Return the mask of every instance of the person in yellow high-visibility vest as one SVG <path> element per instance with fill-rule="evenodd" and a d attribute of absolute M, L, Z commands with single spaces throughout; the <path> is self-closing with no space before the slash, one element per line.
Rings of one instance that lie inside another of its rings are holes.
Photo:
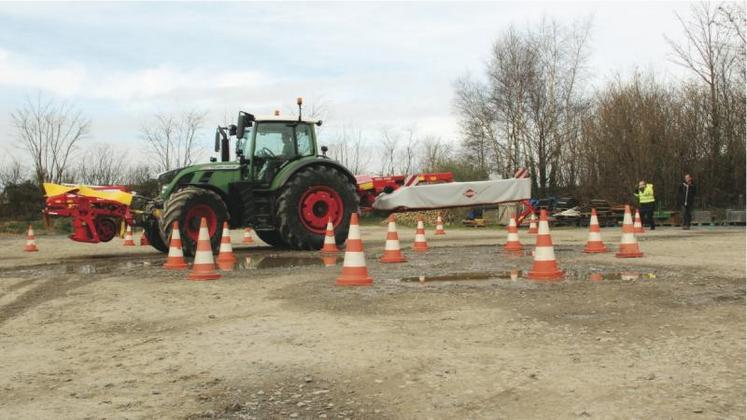
<path fill-rule="evenodd" d="M 651 231 L 655 229 L 654 213 L 655 205 L 654 187 L 653 184 L 648 183 L 644 180 L 640 180 L 638 187 L 634 192 L 634 194 L 638 199 L 642 222 L 644 225 L 648 224 Z"/>

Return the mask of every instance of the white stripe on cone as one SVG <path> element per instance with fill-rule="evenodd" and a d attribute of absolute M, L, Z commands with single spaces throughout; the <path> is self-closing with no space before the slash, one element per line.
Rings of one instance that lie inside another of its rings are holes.
<path fill-rule="evenodd" d="M 534 253 L 534 261 L 551 261 L 555 260 L 554 251 L 553 247 L 536 247 Z"/>
<path fill-rule="evenodd" d="M 219 250 L 220 253 L 232 253 L 232 246 L 231 242 L 230 231 L 228 228 L 224 228 L 222 234 L 222 238 L 227 237 L 230 239 L 226 242 L 223 242 L 223 239 L 221 241 L 220 247 Z"/>
<path fill-rule="evenodd" d="M 632 225 L 633 223 L 631 215 L 628 211 L 624 215 L 624 219 L 623 224 L 626 225 L 624 224 Z"/>
<path fill-rule="evenodd" d="M 195 265 L 202 264 L 209 264 L 213 266 L 214 262 L 212 250 L 196 250 L 195 256 L 193 264 Z M 201 227 L 199 233 L 198 242 L 203 241 L 207 241 L 209 244 L 210 240 L 209 232 L 207 227 Z"/>
<path fill-rule="evenodd" d="M 539 224 L 538 233 L 540 235 L 548 235 L 550 234 L 549 225 L 547 221 L 540 220 Z"/>
<path fill-rule="evenodd" d="M 343 267 L 366 267 L 365 256 L 364 252 L 356 252 L 346 251 L 344 258 Z"/>
<path fill-rule="evenodd" d="M 601 234 L 598 232 L 593 232 L 591 231 L 589 232 L 588 241 L 595 242 L 600 242 L 602 241 Z"/>
<path fill-rule="evenodd" d="M 170 246 L 169 250 L 168 257 L 183 257 L 183 253 L 182 248 Z M 177 239 L 181 241 L 179 229 L 172 229 L 172 239 Z M 172 243 L 171 240 L 170 243 Z"/>
<path fill-rule="evenodd" d="M 426 238 L 424 233 L 416 233 L 415 240 L 417 242 L 425 242 Z M 419 230 L 423 230 L 424 232 L 424 226 L 423 221 L 418 221 L 417 225 L 417 229 Z"/>
<path fill-rule="evenodd" d="M 349 240 L 360 240 L 361 238 L 359 226 L 358 224 L 352 224 L 349 226 L 348 239 Z"/>
<path fill-rule="evenodd" d="M 399 242 L 400 241 L 396 240 L 387 239 L 385 243 L 385 250 L 399 250 L 400 248 Z"/>
<path fill-rule="evenodd" d="M 623 244 L 634 244 L 637 242 L 635 238 L 634 233 L 623 233 L 621 239 L 620 243 Z"/>

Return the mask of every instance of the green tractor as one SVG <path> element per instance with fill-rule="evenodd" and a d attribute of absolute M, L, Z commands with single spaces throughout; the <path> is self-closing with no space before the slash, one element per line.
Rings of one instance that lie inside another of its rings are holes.
<path fill-rule="evenodd" d="M 355 176 L 342 165 L 326 156 L 327 147 L 321 147 L 322 154 L 317 153 L 316 127 L 323 123 L 301 118 L 302 99 L 298 98 L 299 118 L 274 116 L 260 117 L 241 111 L 236 126 L 218 127 L 216 134 L 216 152 L 220 152 L 220 161 L 214 158 L 210 162 L 177 169 L 160 174 L 158 179 L 161 190 L 159 198 L 148 202 L 147 216 L 140 221 L 151 244 L 160 251 L 167 252 L 173 223 L 178 222 L 185 255 L 194 256 L 201 218 L 206 220 L 214 252 L 218 250 L 224 221 L 233 229 L 252 227 L 263 241 L 274 247 L 301 250 L 321 249 L 328 219 L 334 224 L 336 243 L 343 244 L 347 236 L 350 214 L 359 210 Z M 229 137 L 235 135 L 235 160 L 230 160 Z"/>

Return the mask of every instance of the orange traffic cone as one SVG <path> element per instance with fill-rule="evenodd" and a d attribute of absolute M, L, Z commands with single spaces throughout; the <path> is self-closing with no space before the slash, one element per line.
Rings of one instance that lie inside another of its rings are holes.
<path fill-rule="evenodd" d="M 335 238 L 334 229 L 331 218 L 329 218 L 327 224 L 323 246 L 321 252 L 324 254 L 335 254 L 339 252 L 337 247 Z"/>
<path fill-rule="evenodd" d="M 33 229 L 31 225 L 32 224 L 29 224 L 27 234 L 27 240 L 24 249 L 25 252 L 38 252 L 38 248 L 35 242 L 35 237 Z"/>
<path fill-rule="evenodd" d="M 417 221 L 417 225 L 415 238 L 413 246 L 413 250 L 419 252 L 423 252 L 427 251 L 429 247 L 426 241 L 423 219 L 422 215 L 418 215 Z"/>
<path fill-rule="evenodd" d="M 168 256 L 166 262 L 163 266 L 163 268 L 177 270 L 183 269 L 187 267 L 187 264 L 184 259 L 182 245 L 178 224 L 175 220 L 172 225 L 170 245 Z"/>
<path fill-rule="evenodd" d="M 220 278 L 222 275 L 215 271 L 215 267 L 212 248 L 206 220 L 205 218 L 201 218 L 201 222 L 196 250 L 192 270 L 188 275 L 188 279 L 193 280 L 212 280 Z"/>
<path fill-rule="evenodd" d="M 641 234 L 645 233 L 645 231 L 642 225 L 640 214 L 638 209 L 636 209 L 635 214 L 634 224 L 633 225 L 635 234 Z"/>
<path fill-rule="evenodd" d="M 629 205 L 625 205 L 625 212 L 623 224 L 623 233 L 620 242 L 618 253 L 616 253 L 616 257 L 621 258 L 633 258 L 642 257 L 643 255 L 639 248 L 635 235 L 631 214 L 631 210 Z"/>
<path fill-rule="evenodd" d="M 554 280 L 563 278 L 564 273 L 558 269 L 554 253 L 554 249 L 551 237 L 546 210 L 542 209 L 540 213 L 540 218 L 536 243 L 536 247 L 534 253 L 534 263 L 531 271 L 528 272 L 528 278 L 535 280 Z"/>
<path fill-rule="evenodd" d="M 513 215 L 510 220 L 509 224 L 507 228 L 507 241 L 504 246 L 504 251 L 511 252 L 517 252 L 523 249 L 522 245 L 519 240 L 518 231 L 516 220 Z"/>
<path fill-rule="evenodd" d="M 336 280 L 336 285 L 341 286 L 364 286 L 371 285 L 373 281 L 369 275 L 366 265 L 363 244 L 361 240 L 360 231 L 357 213 L 351 213 L 350 226 L 345 251 L 342 271 L 340 276 Z"/>
<path fill-rule="evenodd" d="M 228 264 L 234 265 L 237 260 L 233 252 L 232 247 L 230 232 L 227 221 L 224 221 L 219 252 L 217 259 L 217 263 Z"/>
<path fill-rule="evenodd" d="M 394 214 L 390 214 L 388 222 L 388 228 L 384 252 L 383 256 L 380 258 L 380 262 L 385 263 L 397 263 L 406 262 L 406 257 L 401 253 L 400 244 L 396 227 L 396 218 Z"/>
<path fill-rule="evenodd" d="M 535 213 L 533 211 L 530 216 L 530 221 L 529 225 L 528 234 L 537 234 L 538 230 Z"/>
<path fill-rule="evenodd" d="M 589 228 L 589 233 L 588 240 L 586 246 L 584 250 L 585 253 L 601 253 L 608 252 L 608 250 L 604 244 L 601 237 L 601 232 L 597 216 L 596 209 L 592 207 Z"/>
<path fill-rule="evenodd" d="M 135 246 L 135 243 L 133 239 L 132 230 L 131 226 L 128 224 L 126 228 L 125 238 L 124 239 L 123 246 Z"/>
<path fill-rule="evenodd" d="M 249 244 L 253 243 L 253 240 L 251 234 L 252 229 L 249 227 L 248 227 L 244 229 L 243 239 L 242 243 L 245 244 Z"/>
<path fill-rule="evenodd" d="M 443 227 L 443 221 L 440 215 L 440 213 L 437 218 L 435 235 L 445 235 L 446 233 Z"/>
<path fill-rule="evenodd" d="M 149 246 L 150 244 L 150 243 L 145 233 L 145 229 L 144 228 L 140 238 L 140 246 Z"/>

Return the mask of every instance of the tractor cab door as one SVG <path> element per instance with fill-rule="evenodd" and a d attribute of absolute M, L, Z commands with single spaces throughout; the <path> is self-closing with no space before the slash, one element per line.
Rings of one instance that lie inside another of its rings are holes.
<path fill-rule="evenodd" d="M 305 156 L 313 155 L 315 150 L 312 135 L 312 128 L 306 123 L 284 122 L 258 122 L 252 131 L 253 147 L 251 152 L 249 176 L 258 188 L 269 187 L 278 172 L 289 162 Z"/>

